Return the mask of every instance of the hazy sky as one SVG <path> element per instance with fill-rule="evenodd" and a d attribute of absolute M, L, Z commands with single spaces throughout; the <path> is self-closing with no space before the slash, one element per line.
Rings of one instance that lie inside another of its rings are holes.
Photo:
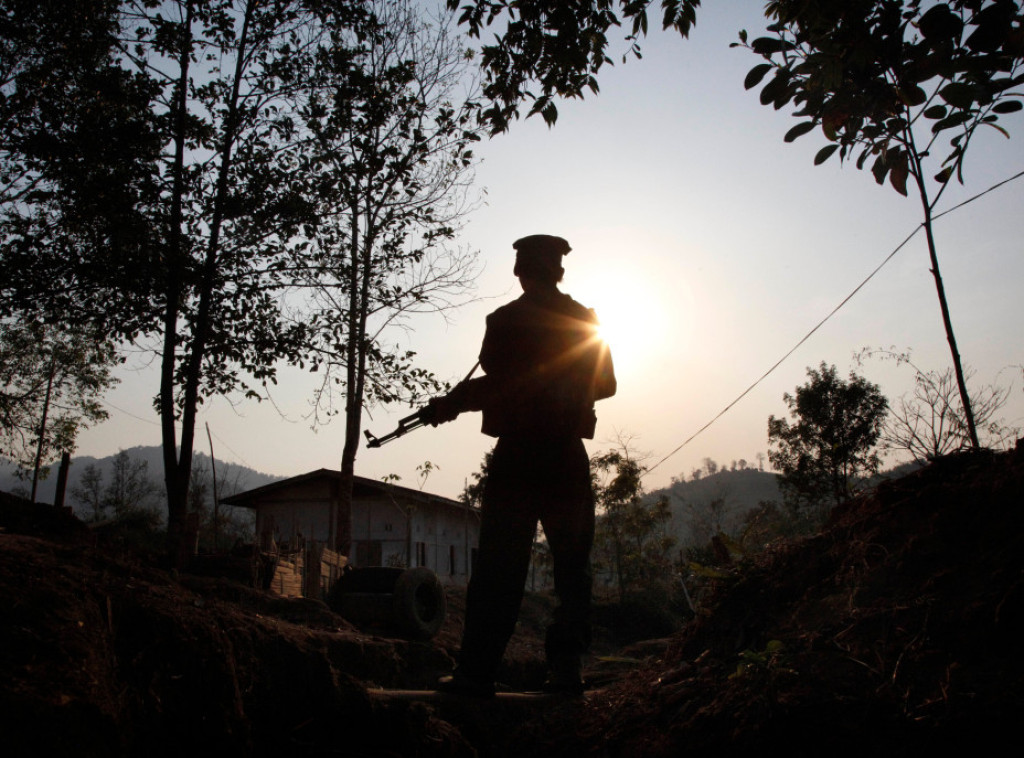
<path fill-rule="evenodd" d="M 538 117 L 514 125 L 511 132 L 481 145 L 478 184 L 487 191 L 487 205 L 472 215 L 461 243 L 481 250 L 480 300 L 449 317 L 422 320 L 403 343 L 418 352 L 423 366 L 455 382 L 475 363 L 487 313 L 521 293 L 511 271 L 514 239 L 534 232 L 562 235 L 572 243 L 562 289 L 595 310 L 610 331 L 619 382 L 618 396 L 598 404 L 598 431 L 590 452 L 606 449 L 625 436 L 652 467 L 692 436 L 764 374 L 869 275 L 921 223 L 919 200 L 876 185 L 870 173 L 835 160 L 816 168 L 812 158 L 825 141 L 815 133 L 787 145 L 781 138 L 797 120 L 759 104 L 757 92 L 743 90 L 743 76 L 759 59 L 744 49 L 729 49 L 740 28 L 759 28 L 762 1 L 708 2 L 689 41 L 658 32 L 643 43 L 644 58 L 604 72 L 599 97 L 559 105 L 559 123 L 549 130 Z M 846 376 L 862 347 L 908 348 L 922 369 L 944 369 L 951 362 L 922 232 L 903 248 L 863 289 L 787 360 L 719 420 L 646 476 L 648 490 L 663 486 L 709 457 L 724 465 L 767 452 L 767 416 L 787 413 L 781 396 L 806 381 L 806 368 L 826 360 Z M 940 262 L 962 359 L 982 382 L 1014 383 L 1013 395 L 1003 414 L 1008 422 L 1024 422 L 1021 283 L 1024 279 L 1024 184 L 1022 178 L 941 219 L 936 226 Z M 276 406 L 213 399 L 200 413 L 196 449 L 208 452 L 203 422 L 211 426 L 215 456 L 273 474 L 290 475 L 339 466 L 344 433 L 340 420 L 314 433 L 305 418 L 315 377 L 286 371 L 275 393 Z M 455 497 L 494 441 L 479 434 L 480 414 L 467 414 L 444 427 L 422 429 L 376 450 L 360 450 L 356 473 L 373 479 L 396 473 L 406 486 L 419 486 L 416 467 L 429 460 L 435 468 L 424 489 Z M 158 390 L 156 371 L 135 359 L 110 398 L 112 418 L 81 436 L 78 454 L 103 456 L 134 445 L 159 445 L 159 427 L 150 400 Z M 969 149 L 964 187 L 950 187 L 939 205 L 944 210 L 1024 170 L 1024 118 L 1016 114 L 1001 122 L 1013 136 L 1009 141 L 992 129 Z M 913 370 L 875 359 L 856 369 L 893 398 L 912 388 Z M 401 408 L 365 419 L 364 427 L 381 436 L 412 409 Z"/>

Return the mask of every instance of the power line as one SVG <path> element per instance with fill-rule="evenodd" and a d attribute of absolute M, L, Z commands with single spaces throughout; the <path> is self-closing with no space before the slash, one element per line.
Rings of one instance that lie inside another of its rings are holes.
<path fill-rule="evenodd" d="M 212 432 L 212 436 L 218 440 L 227 450 L 233 454 L 240 463 L 238 464 L 228 464 L 231 465 L 240 465 L 255 471 L 256 469 L 247 462 L 244 457 L 239 454 L 228 445 L 216 432 Z"/>
<path fill-rule="evenodd" d="M 160 426 L 159 422 L 139 416 L 120 407 L 104 399 L 104 404 L 123 414 L 142 422 L 156 426 Z"/>
<path fill-rule="evenodd" d="M 155 426 L 160 426 L 160 422 L 150 419 L 144 418 L 122 408 L 106 400 L 104 404 L 123 414 L 142 422 Z M 212 432 L 212 436 L 216 438 L 227 450 L 233 454 L 240 463 L 238 464 L 249 468 L 254 468 L 246 462 L 243 456 L 239 454 L 222 438 L 216 432 Z"/>
<path fill-rule="evenodd" d="M 855 296 L 899 251 L 903 249 L 924 226 L 923 222 L 917 226 L 896 248 L 887 255 L 877 267 L 828 314 L 760 377 L 709 421 L 673 450 L 644 472 L 644 477 L 672 457 L 712 425 L 770 375 Z M 989 193 L 1024 176 L 1024 170 L 1000 182 L 935 216 L 932 220 L 937 220 L 963 207 Z"/>

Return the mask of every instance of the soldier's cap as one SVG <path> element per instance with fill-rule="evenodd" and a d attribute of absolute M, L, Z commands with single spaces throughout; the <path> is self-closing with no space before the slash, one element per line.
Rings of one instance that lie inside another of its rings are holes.
<path fill-rule="evenodd" d="M 561 278 L 563 271 L 561 264 L 562 256 L 568 254 L 571 250 L 569 243 L 563 238 L 554 235 L 536 234 L 521 238 L 513 243 L 513 247 L 516 251 L 516 262 L 514 272 L 516 276 L 526 273 L 544 276 L 553 276 L 556 280 Z"/>

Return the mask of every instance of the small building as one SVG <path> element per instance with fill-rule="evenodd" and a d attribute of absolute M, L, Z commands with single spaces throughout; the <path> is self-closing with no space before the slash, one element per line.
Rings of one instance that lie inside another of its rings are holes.
<path fill-rule="evenodd" d="M 428 567 L 447 585 L 467 584 L 479 539 L 479 511 L 452 499 L 358 476 L 354 477 L 351 510 L 345 509 L 339 496 L 342 474 L 338 471 L 320 469 L 221 499 L 223 504 L 255 510 L 256 543 L 262 553 L 274 556 L 277 569 L 265 584 L 280 594 L 314 596 L 325 593 L 345 565 L 360 567 Z"/>

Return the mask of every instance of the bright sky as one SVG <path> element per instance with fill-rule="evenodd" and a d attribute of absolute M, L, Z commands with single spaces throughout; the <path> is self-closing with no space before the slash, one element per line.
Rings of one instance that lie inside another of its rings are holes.
<path fill-rule="evenodd" d="M 795 122 L 789 111 L 775 112 L 742 87 L 745 73 L 760 60 L 745 50 L 728 48 L 740 28 L 759 29 L 762 0 L 706 3 L 690 40 L 657 33 L 643 43 L 644 58 L 604 72 L 599 97 L 560 105 L 559 123 L 551 130 L 535 117 L 481 146 L 478 184 L 487 190 L 487 205 L 472 215 L 461 243 L 480 249 L 484 267 L 476 294 L 483 299 L 450 316 L 419 321 L 407 339 L 426 367 L 454 383 L 476 362 L 486 314 L 520 293 L 512 272 L 514 239 L 533 233 L 558 234 L 571 242 L 562 289 L 597 312 L 609 331 L 619 382 L 618 396 L 598 404 L 598 431 L 589 451 L 607 450 L 622 435 L 655 466 L 751 386 L 861 283 L 921 223 L 919 200 L 876 185 L 870 173 L 833 160 L 817 168 L 811 160 L 824 141 L 814 133 L 787 145 L 781 138 Z M 942 370 L 951 363 L 922 232 L 900 251 L 852 300 L 733 408 L 647 476 L 648 490 L 668 485 L 673 476 L 688 475 L 707 456 L 722 464 L 767 452 L 767 418 L 787 413 L 781 396 L 806 381 L 806 368 L 826 360 L 846 376 L 862 347 L 909 348 L 918 367 Z M 1021 283 L 1024 279 L 1024 179 L 1020 179 L 941 219 L 936 226 L 940 263 L 962 358 L 982 382 L 1014 383 L 1004 416 L 1008 422 L 1024 423 Z M 271 405 L 212 400 L 201 412 L 195 449 L 209 453 L 203 423 L 212 429 L 215 457 L 281 476 L 339 467 L 344 433 L 340 419 L 314 433 L 305 419 L 315 377 L 286 371 Z M 466 414 L 445 427 L 422 429 L 376 450 L 360 450 L 356 473 L 373 479 L 396 473 L 406 486 L 418 486 L 417 465 L 434 464 L 424 489 L 455 498 L 494 441 L 480 434 L 480 414 Z M 151 368 L 122 373 L 123 383 L 110 396 L 112 419 L 82 435 L 78 454 L 105 456 L 135 445 L 159 445 L 159 427 L 150 401 L 159 386 Z M 944 210 L 1024 170 L 1024 118 L 1017 114 L 1001 120 L 1012 140 L 991 130 L 969 150 L 964 187 L 950 187 L 939 206 Z M 912 388 L 913 370 L 874 360 L 857 369 L 893 399 Z M 364 427 L 381 436 L 412 410 L 403 408 L 364 419 Z"/>

